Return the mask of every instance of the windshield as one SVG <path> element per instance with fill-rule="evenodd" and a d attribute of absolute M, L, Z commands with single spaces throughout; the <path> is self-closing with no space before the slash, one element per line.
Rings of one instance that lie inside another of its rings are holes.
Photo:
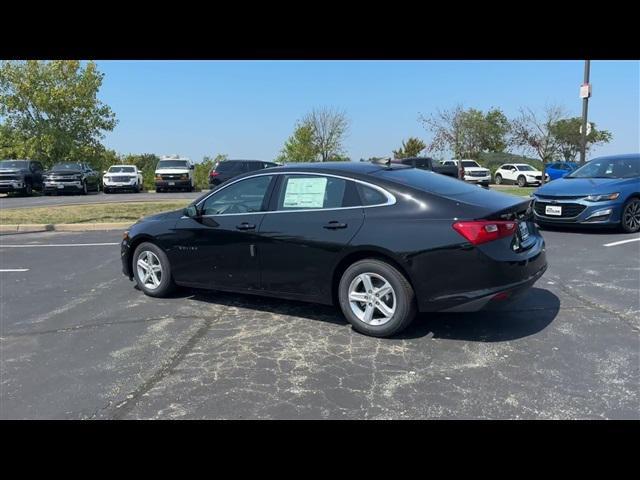
<path fill-rule="evenodd" d="M 181 160 L 160 160 L 157 166 L 157 169 L 168 168 L 179 168 L 188 169 L 188 162 Z"/>
<path fill-rule="evenodd" d="M 640 176 L 640 159 L 636 158 L 613 158 L 594 159 L 563 178 L 630 178 Z"/>
<path fill-rule="evenodd" d="M 80 164 L 76 163 L 63 163 L 52 166 L 52 170 L 55 171 L 76 170 L 82 170 L 82 166 Z"/>
<path fill-rule="evenodd" d="M 475 161 L 463 161 L 462 164 L 463 167 L 469 168 L 480 167 Z"/>
<path fill-rule="evenodd" d="M 528 165 L 517 165 L 516 168 L 520 171 L 534 171 L 536 170 L 532 167 Z"/>
<path fill-rule="evenodd" d="M 28 162 L 23 160 L 4 160 L 0 161 L 0 168 L 13 168 L 24 169 L 28 167 Z"/>
<path fill-rule="evenodd" d="M 113 166 L 109 168 L 108 172 L 111 173 L 134 173 L 135 171 L 134 167 L 118 166 Z"/>

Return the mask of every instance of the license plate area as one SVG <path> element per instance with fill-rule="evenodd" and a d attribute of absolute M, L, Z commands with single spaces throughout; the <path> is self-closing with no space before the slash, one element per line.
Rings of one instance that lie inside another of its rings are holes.
<path fill-rule="evenodd" d="M 527 223 L 525 222 L 519 222 L 518 227 L 519 235 L 522 242 L 526 242 L 528 239 L 530 235 Z"/>
<path fill-rule="evenodd" d="M 167 185 L 171 186 L 175 186 L 175 182 L 171 181 L 167 183 L 169 184 Z"/>
<path fill-rule="evenodd" d="M 552 205 L 549 205 L 545 206 L 545 214 L 548 215 L 557 216 L 561 216 L 562 214 L 562 207 L 560 206 Z"/>

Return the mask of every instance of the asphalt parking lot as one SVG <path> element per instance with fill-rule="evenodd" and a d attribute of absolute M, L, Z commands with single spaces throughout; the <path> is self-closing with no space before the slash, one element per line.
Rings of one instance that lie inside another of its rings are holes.
<path fill-rule="evenodd" d="M 126 192 L 105 194 L 102 191 L 97 193 L 92 192 L 85 196 L 81 195 L 66 194 L 47 196 L 36 194 L 32 196 L 25 196 L 0 194 L 0 209 L 58 206 L 66 205 L 96 203 L 111 203 L 170 200 L 181 199 L 196 199 L 206 191 L 196 192 L 168 192 L 164 193 L 146 192 L 136 194 Z"/>
<path fill-rule="evenodd" d="M 376 339 L 355 333 L 335 308 L 297 302 L 186 289 L 166 300 L 146 297 L 121 275 L 119 253 L 120 232 L 15 234 L 0 236 L 1 379 L 0 418 L 68 419 L 304 419 L 426 419 L 430 418 L 553 419 L 639 419 L 640 411 L 640 236 L 605 232 L 545 231 L 549 270 L 519 303 L 494 311 L 470 314 L 424 314 L 398 338 Z"/>

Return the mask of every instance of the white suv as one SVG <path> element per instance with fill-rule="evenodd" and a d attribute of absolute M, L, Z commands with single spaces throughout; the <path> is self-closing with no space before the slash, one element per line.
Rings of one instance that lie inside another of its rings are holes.
<path fill-rule="evenodd" d="M 541 185 L 542 172 L 527 164 L 503 164 L 495 171 L 495 183 L 499 185 L 502 184 L 516 184 L 521 187 L 524 187 L 528 185 Z M 549 175 L 545 173 L 545 182 L 549 182 Z"/>
<path fill-rule="evenodd" d="M 103 187 L 104 193 L 108 193 L 119 190 L 129 190 L 138 193 L 143 189 L 143 177 L 141 172 L 135 165 L 113 165 L 108 170 L 103 172 Z"/>
<path fill-rule="evenodd" d="M 472 160 L 463 159 L 461 160 L 447 160 L 439 162 L 444 166 L 458 166 L 460 162 L 463 170 L 463 178 L 466 182 L 488 186 L 491 181 L 491 173 L 489 169 L 480 166 L 476 161 Z"/>
<path fill-rule="evenodd" d="M 194 172 L 195 166 L 190 159 L 178 156 L 177 154 L 172 156 L 165 156 L 161 158 L 156 167 L 155 174 L 155 180 L 156 192 L 162 192 L 177 189 L 191 191 L 195 190 Z"/>

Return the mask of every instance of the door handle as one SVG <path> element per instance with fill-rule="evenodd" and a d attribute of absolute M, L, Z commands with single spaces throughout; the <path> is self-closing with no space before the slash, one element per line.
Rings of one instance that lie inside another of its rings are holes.
<path fill-rule="evenodd" d="M 236 229 L 241 230 L 252 230 L 256 228 L 256 225 L 247 223 L 248 222 L 244 222 L 239 225 L 236 226 Z"/>
<path fill-rule="evenodd" d="M 323 228 L 328 229 L 334 230 L 335 229 L 342 229 L 347 227 L 347 223 L 341 223 L 337 221 L 332 221 L 324 225 Z"/>

